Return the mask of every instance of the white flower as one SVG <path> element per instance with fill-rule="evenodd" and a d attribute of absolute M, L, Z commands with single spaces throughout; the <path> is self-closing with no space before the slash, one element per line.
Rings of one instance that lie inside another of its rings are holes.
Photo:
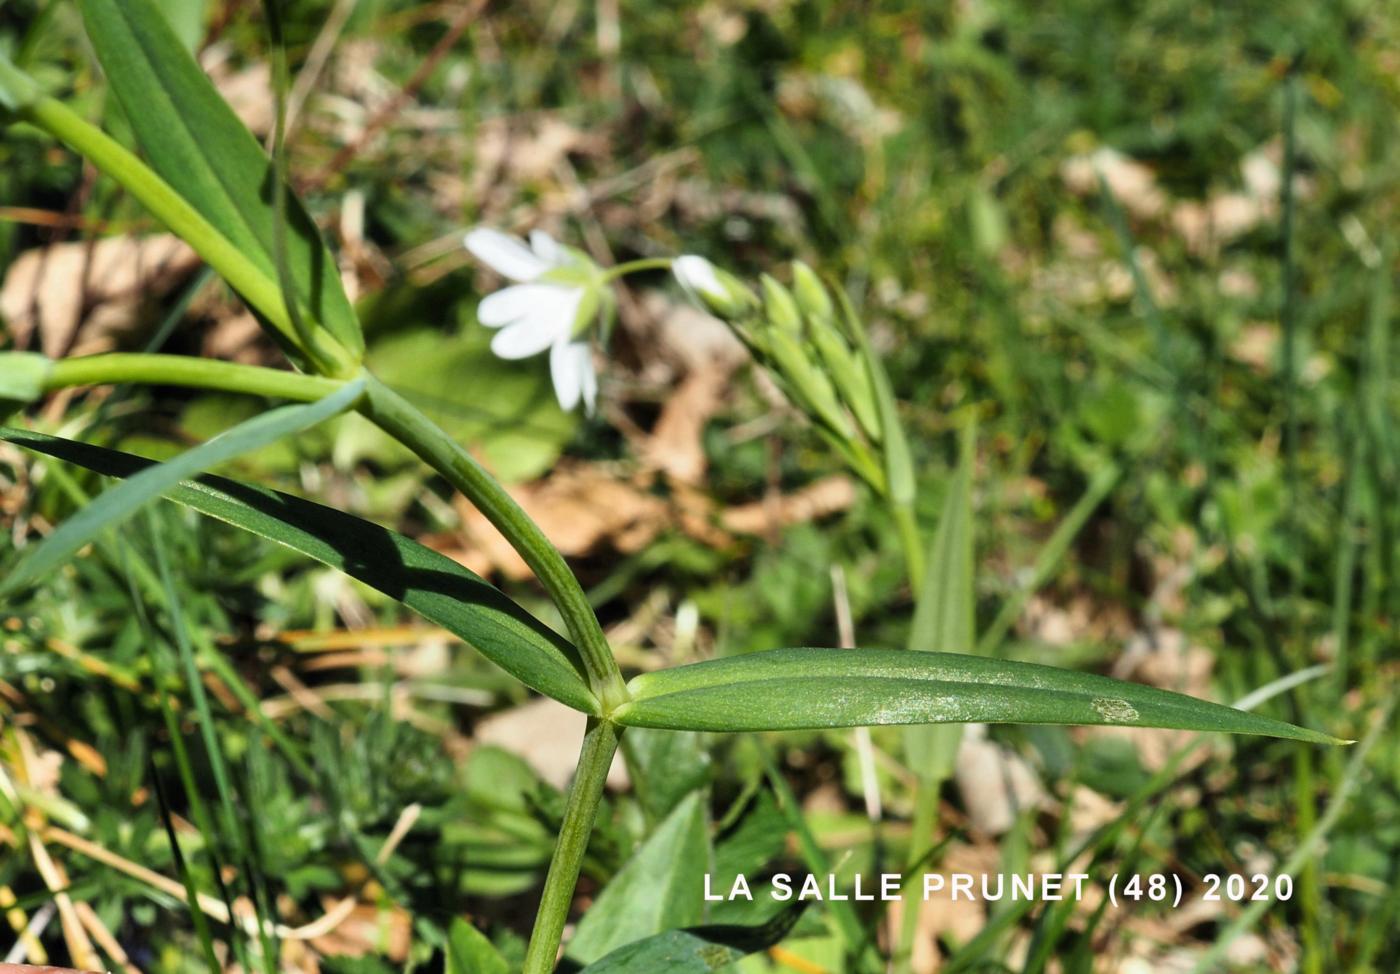
<path fill-rule="evenodd" d="M 551 375 L 559 405 L 566 411 L 574 409 L 582 397 L 588 414 L 593 412 L 596 400 L 597 380 L 588 343 L 574 337 L 589 326 L 599 299 L 598 269 L 577 252 L 561 246 L 544 231 L 532 231 L 529 244 L 496 230 L 478 227 L 466 234 L 465 247 L 478 259 L 515 284 L 485 297 L 478 306 L 477 318 L 485 326 L 500 329 L 491 341 L 491 351 L 502 359 L 522 359 L 550 350 Z"/>

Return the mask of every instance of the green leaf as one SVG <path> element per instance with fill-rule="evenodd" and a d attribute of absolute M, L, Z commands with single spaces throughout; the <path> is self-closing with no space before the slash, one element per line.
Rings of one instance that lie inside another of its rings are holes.
<path fill-rule="evenodd" d="M 489 940 L 469 923 L 459 917 L 454 919 L 450 929 L 445 970 L 447 974 L 509 974 L 509 966 Z"/>
<path fill-rule="evenodd" d="M 1318 743 L 1341 743 L 1338 739 L 1300 727 L 1152 687 L 1042 665 L 956 654 L 862 649 L 786 648 L 703 662 L 639 675 L 628 684 L 634 698 L 614 711 L 613 718 L 622 725 L 709 731 L 793 730 L 866 725 L 971 722 L 1086 724 L 1173 728 L 1262 735 Z"/>
<path fill-rule="evenodd" d="M 566 956 L 586 965 L 625 945 L 670 929 L 698 923 L 703 915 L 703 888 L 698 879 L 707 868 L 709 851 L 702 792 L 693 792 L 683 800 L 616 874 L 584 916 L 566 950 Z"/>
<path fill-rule="evenodd" d="M 195 53 L 204 39 L 208 5 L 207 0 L 162 0 L 162 12 L 169 22 L 173 31 L 187 50 Z"/>
<path fill-rule="evenodd" d="M 856 347 L 857 354 L 863 361 L 876 398 L 881 428 L 881 442 L 885 473 L 890 500 L 897 505 L 912 505 L 916 492 L 916 481 L 908 442 L 899 419 L 897 405 L 888 375 L 879 356 L 875 350 L 861 319 L 845 290 L 839 287 L 833 287 L 841 309 L 843 319 Z"/>
<path fill-rule="evenodd" d="M 970 424 L 963 435 L 958 467 L 952 479 L 935 536 L 932 541 L 910 631 L 910 648 L 916 650 L 937 646 L 949 653 L 971 653 L 975 646 L 975 624 L 972 503 L 971 487 L 975 440 Z M 905 732 L 905 755 L 910 768 L 926 779 L 943 781 L 952 771 L 963 729 L 958 724 L 912 726 Z"/>
<path fill-rule="evenodd" d="M 152 0 L 78 0 L 87 32 L 109 81 L 152 168 L 272 280 L 278 280 L 272 183 L 275 177 L 273 163 L 217 91 Z M 302 313 L 320 324 L 357 360 L 364 347 L 358 321 L 341 285 L 337 265 L 314 223 L 288 192 L 286 253 L 291 289 Z"/>
<path fill-rule="evenodd" d="M 749 954 L 764 950 L 783 940 L 802 914 L 805 904 L 800 903 L 782 911 L 764 924 L 753 926 L 719 925 L 669 931 L 620 947 L 583 969 L 582 974 L 713 974 Z"/>
<path fill-rule="evenodd" d="M 426 619 L 444 627 L 525 684 L 582 712 L 598 714 L 598 705 L 582 677 L 576 649 L 481 578 L 445 556 L 399 534 L 343 512 L 282 493 L 208 475 L 165 490 L 169 499 L 288 547 L 342 571 L 415 610 Z M 148 461 L 115 451 L 25 431 L 0 427 L 0 439 L 112 476 L 131 477 L 155 466 Z"/>
<path fill-rule="evenodd" d="M 650 821 L 662 819 L 691 792 L 708 784 L 711 774 L 711 758 L 701 735 L 639 728 L 624 737 L 621 745 L 628 753 L 628 760 L 639 772 L 633 782 L 636 796 Z"/>
<path fill-rule="evenodd" d="M 830 861 L 814 833 L 793 790 L 784 777 L 765 742 L 754 738 L 753 744 L 763 764 L 770 786 L 779 800 L 781 812 L 796 839 L 797 848 L 811 876 L 826 876 L 835 874 Z M 872 932 L 864 926 L 851 901 L 841 898 L 830 898 L 824 903 L 854 974 L 864 974 L 876 967 Z"/>
<path fill-rule="evenodd" d="M 363 392 L 363 381 L 355 381 L 313 403 L 286 406 L 263 413 L 162 464 L 151 467 L 102 495 L 67 521 L 35 547 L 0 585 L 0 596 L 49 573 L 104 529 L 117 524 L 182 480 L 218 464 L 320 423 L 350 407 Z"/>

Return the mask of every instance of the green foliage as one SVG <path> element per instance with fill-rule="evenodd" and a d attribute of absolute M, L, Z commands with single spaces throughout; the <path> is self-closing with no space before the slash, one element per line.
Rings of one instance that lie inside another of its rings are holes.
<path fill-rule="evenodd" d="M 0 593 L 10 592 L 43 576 L 65 560 L 105 528 L 118 524 L 141 507 L 181 481 L 211 467 L 311 427 L 348 409 L 364 391 L 362 383 L 352 383 L 314 404 L 287 406 L 255 417 L 164 464 L 147 468 L 87 507 L 41 544 L 17 567 L 9 573 L 0 589 Z"/>
<path fill-rule="evenodd" d="M 166 17 L 151 0 L 82 0 L 80 6 L 89 36 L 128 121 L 155 171 L 272 280 L 279 280 L 279 262 L 288 267 L 295 307 L 290 314 L 309 316 L 309 327 L 322 326 L 356 359 L 364 350 L 359 324 L 340 283 L 338 267 L 314 223 L 293 199 L 286 208 L 285 256 L 279 261 L 278 216 L 271 204 L 271 182 L 277 178 L 271 161 L 175 35 Z"/>
<path fill-rule="evenodd" d="M 724 969 L 735 961 L 780 942 L 790 931 L 803 911 L 800 905 L 783 911 L 767 923 L 756 926 L 703 926 L 666 932 L 634 941 L 616 949 L 584 968 L 581 974 L 640 974 L 651 971 L 665 971 L 677 974 L 707 974 Z"/>
<path fill-rule="evenodd" d="M 447 974 L 509 974 L 509 965 L 487 938 L 463 919 L 454 920 L 450 929 L 445 970 Z"/>
<path fill-rule="evenodd" d="M 976 435 L 970 427 L 964 434 L 959 464 L 951 480 L 926 562 L 925 573 L 910 626 L 909 648 L 918 651 L 936 647 L 944 653 L 969 653 L 975 650 L 975 611 L 972 482 Z M 910 728 L 904 738 L 905 757 L 910 768 L 930 782 L 940 782 L 950 777 L 962 735 L 960 726 L 929 726 Z"/>
<path fill-rule="evenodd" d="M 632 699 L 613 714 L 622 725 L 686 730 L 737 731 L 952 722 L 1015 722 L 1162 727 L 1265 735 L 1318 743 L 1339 743 L 1328 735 L 1152 687 L 1036 664 L 936 652 L 791 648 L 703 662 L 641 675 L 631 680 Z"/>
<path fill-rule="evenodd" d="M 702 890 L 695 878 L 705 872 L 710 857 L 702 791 L 694 791 L 677 804 L 602 891 L 569 942 L 565 956 L 588 965 L 620 947 L 672 929 L 691 926 L 703 917 Z"/>
<path fill-rule="evenodd" d="M 372 341 L 366 363 L 381 380 L 404 392 L 458 442 L 474 443 L 493 472 L 503 481 L 514 482 L 536 478 L 550 467 L 578 425 L 575 417 L 559 410 L 546 372 L 534 367 L 498 367 L 488 350 L 489 332 L 472 321 L 456 333 L 424 328 L 397 332 Z M 406 448 L 360 417 L 347 417 L 335 444 L 336 461 L 348 465 L 367 458 L 391 469 L 417 459 Z M 491 396 L 483 397 L 462 376 L 491 373 Z"/>
<path fill-rule="evenodd" d="M 169 490 L 170 499 L 284 545 L 341 570 L 382 591 L 450 631 L 528 685 L 589 713 L 597 706 L 579 674 L 574 654 L 565 642 L 472 572 L 414 541 L 350 515 L 285 494 L 213 477 Z M 3 438 L 113 476 L 139 477 L 144 470 L 163 474 L 168 465 L 155 466 L 129 455 L 16 430 L 5 430 Z"/>
<path fill-rule="evenodd" d="M 321 166 L 341 136 L 310 101 L 295 146 L 310 185 L 354 188 L 368 215 L 357 259 L 392 264 L 389 289 L 417 300 L 364 311 L 368 368 L 441 426 L 436 472 L 480 504 L 490 478 L 461 484 L 469 449 L 505 479 L 538 477 L 565 451 L 632 471 L 628 445 L 662 394 L 647 366 L 611 381 L 620 430 L 558 413 L 542 370 L 490 359 L 467 281 L 424 240 L 455 240 L 468 219 L 553 220 L 561 198 L 586 200 L 584 230 L 625 258 L 682 249 L 722 256 L 748 277 L 800 254 L 845 285 L 829 289 L 796 267 L 790 295 L 802 317 L 776 355 L 800 372 L 824 439 L 738 381 L 707 425 L 708 492 L 719 505 L 799 489 L 844 468 L 870 485 L 832 518 L 714 547 L 670 532 L 629 557 L 577 559 L 578 581 L 540 573 L 550 596 L 587 584 L 586 612 L 636 636 L 617 655 L 640 670 L 630 703 L 607 697 L 573 645 L 475 575 L 405 537 L 293 496 L 206 477 L 166 495 L 280 546 L 156 505 L 150 531 L 103 532 L 93 519 L 121 513 L 88 472 L 53 463 L 6 471 L 6 535 L 17 541 L 60 525 L 40 547 L 44 579 L 11 573 L 0 707 L 26 696 L 15 728 L 54 749 L 90 742 L 107 760 L 106 778 L 66 761 L 56 799 L 22 790 L 23 800 L 128 858 L 211 891 L 223 866 L 268 889 L 289 924 L 345 891 L 414 922 L 406 959 L 323 958 L 323 970 L 513 970 L 556 834 L 565 834 L 597 898 L 578 924 L 590 971 L 777 970 L 774 942 L 831 971 L 860 970 L 885 916 L 830 903 L 808 911 L 836 922 L 820 941 L 733 903 L 693 918 L 661 847 L 708 848 L 718 885 L 795 855 L 811 869 L 866 870 L 903 852 L 935 860 L 952 827 L 918 812 L 968 804 L 946 779 L 960 724 L 872 732 L 886 821 L 874 825 L 854 808 L 865 787 L 845 725 L 948 719 L 1156 724 L 1323 741 L 1324 735 L 1176 694 L 987 656 L 1103 670 L 1206 646 L 1222 700 L 1262 684 L 1299 691 L 1271 713 L 1361 738 L 1384 696 L 1397 602 L 1392 283 L 1395 247 L 1378 216 L 1394 209 L 1395 90 L 1383 54 L 1395 39 L 1386 4 L 1189 10 L 1180 3 L 958 6 L 814 1 L 737 11 L 624 5 L 620 49 L 605 52 L 604 5 L 552 12 L 495 4 L 431 72 L 415 74 L 441 36 L 438 9 L 355 3 L 343 40 L 373 45 L 376 73 L 414 93 L 338 170 Z M 1351 754 L 1255 740 L 1188 772 L 1183 745 L 1156 766 L 1158 737 L 1087 738 L 1036 725 L 991 730 L 1047 782 L 1053 807 L 1026 811 L 996 851 L 1006 872 L 1034 851 L 1101 870 L 1239 867 L 1266 857 L 1298 872 L 1300 896 L 1185 936 L 1224 949 L 1251 925 L 1306 973 L 1395 967 L 1396 863 L 1395 740 L 1379 724 Z M 121 173 L 130 162 L 54 114 L 33 113 L 43 91 L 62 92 L 75 117 L 98 117 L 121 145 L 134 140 L 167 188 L 255 267 L 262 292 L 239 288 L 264 318 L 276 318 L 284 274 L 303 316 L 358 357 L 360 327 L 340 289 L 336 261 L 295 200 L 279 260 L 271 164 L 189 57 L 209 24 L 234 67 L 265 54 L 262 26 L 246 8 L 82 0 L 87 40 L 63 5 L 20 2 L 0 11 L 0 104 L 29 125 L 7 129 L 0 165 L 0 259 L 69 230 L 12 223 L 29 204 L 87 227 L 144 227 L 145 211 L 49 145 L 57 134 L 150 206 L 151 185 Z M 241 468 L 425 534 L 456 524 L 416 460 L 424 454 L 358 414 L 255 455 Z M 634 789 L 585 804 L 593 831 L 519 759 L 493 748 L 447 751 L 479 710 L 524 698 L 511 678 L 622 725 Z M 383 695 L 267 719 L 258 702 L 283 693 L 268 672 L 305 660 L 278 633 L 398 624 L 403 603 L 477 648 L 511 676 L 458 654 L 427 687 L 386 662 L 356 664 L 345 682 L 383 685 Z M 1084 967 L 1123 929 L 1098 913 L 1009 904 L 970 943 L 940 942 L 947 969 Z M 61 431 L 169 456 L 260 408 L 160 389 L 149 399 L 75 400 Z M 73 855 L 71 887 L 154 969 L 181 969 L 196 944 L 176 899 Z M 1273 164 L 1276 138 L 1294 210 L 1203 248 L 1185 241 L 1181 207 L 1241 191 L 1241 162 Z M 485 171 L 497 121 L 525 146 L 541 109 L 586 132 L 547 176 Z M 1148 164 L 1164 197 L 1155 216 L 1109 185 L 1069 191 L 1061 171 L 1104 146 Z M 831 641 L 829 565 L 844 567 L 859 642 L 917 651 L 754 650 Z M 187 474 L 17 431 L 12 441 L 118 477 Z M 47 360 L 0 352 L 0 408 L 21 408 L 55 386 Z M 777 737 L 767 771 L 727 739 L 651 728 L 820 728 Z M 200 734 L 168 816 L 134 800 L 193 732 Z M 295 66 L 328 22 L 321 6 L 279 5 Z M 1087 836 L 1065 807 L 1085 788 L 1123 802 L 1122 813 Z M 975 414 L 979 428 L 975 563 L 969 450 L 948 470 L 949 433 Z M 0 877 L 30 912 L 49 897 L 20 855 L 0 856 Z M 385 834 L 413 802 L 423 814 L 387 863 L 375 861 Z M 616 371 L 657 354 L 630 321 Z M 657 933 L 615 929 L 622 904 L 640 904 Z M 0 824 L 23 839 L 27 821 L 5 793 Z M 93 551 L 56 570 L 83 524 Z M 508 539 L 538 556 L 541 542 L 505 517 Z M 787 290 L 771 284 L 769 305 L 792 325 Z M 109 85 L 90 84 L 87 44 L 97 51 Z M 263 852 L 221 859 L 251 835 Z M 535 608 L 540 595 L 524 583 L 506 590 Z M 209 239 L 184 231 L 224 274 Z M 849 293 L 835 330 L 815 329 Z M 709 805 L 732 808 L 708 837 Z"/>

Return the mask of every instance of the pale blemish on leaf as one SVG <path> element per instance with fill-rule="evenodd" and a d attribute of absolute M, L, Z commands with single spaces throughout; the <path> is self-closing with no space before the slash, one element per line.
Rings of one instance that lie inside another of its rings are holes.
<path fill-rule="evenodd" d="M 719 945 L 708 944 L 699 948 L 697 956 L 710 970 L 716 971 L 731 964 L 735 959 L 735 952 Z"/>
<path fill-rule="evenodd" d="M 1091 707 L 1106 721 L 1110 723 L 1136 723 L 1140 719 L 1137 711 L 1128 701 L 1118 698 L 1096 698 L 1091 701 Z"/>

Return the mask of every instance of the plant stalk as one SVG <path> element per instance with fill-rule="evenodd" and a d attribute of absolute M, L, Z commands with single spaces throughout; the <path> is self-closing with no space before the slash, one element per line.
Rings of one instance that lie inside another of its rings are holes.
<path fill-rule="evenodd" d="M 307 402 L 315 401 L 335 391 L 344 384 L 341 380 L 276 369 L 180 355 L 125 353 L 113 353 L 55 360 L 44 382 L 45 391 L 76 386 L 137 383 L 177 386 L 240 393 Z"/>
<path fill-rule="evenodd" d="M 669 270 L 673 263 L 673 258 L 643 258 L 619 264 L 607 269 L 603 274 L 602 279 L 606 282 L 611 282 L 619 279 L 629 274 L 651 270 Z"/>
<path fill-rule="evenodd" d="M 618 745 L 621 729 L 608 720 L 592 718 L 589 722 L 573 782 L 570 789 L 558 839 L 546 878 L 543 892 L 523 965 L 523 974 L 548 974 L 553 970 L 581 866 L 613 757 Z"/>
<path fill-rule="evenodd" d="M 913 946 L 918 930 L 919 919 L 924 906 L 921 881 L 915 893 L 911 891 L 917 867 L 921 866 L 934 846 L 929 840 L 936 823 L 942 780 L 919 775 L 916 782 L 914 815 L 912 819 L 907 863 L 904 905 L 894 958 L 894 970 L 903 974 L 911 973 Z"/>
<path fill-rule="evenodd" d="M 420 457 L 472 501 L 517 550 L 554 600 L 582 657 L 587 678 L 606 715 L 630 698 L 599 622 L 579 582 L 553 544 L 493 477 L 466 451 L 409 402 L 380 381 L 366 375 L 366 394 L 358 408 L 361 413 Z"/>

